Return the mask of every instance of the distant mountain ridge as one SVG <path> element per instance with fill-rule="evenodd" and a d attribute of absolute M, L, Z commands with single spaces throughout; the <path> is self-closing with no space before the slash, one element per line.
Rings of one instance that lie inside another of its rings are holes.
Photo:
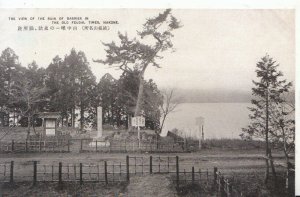
<path fill-rule="evenodd" d="M 221 89 L 207 90 L 203 90 L 183 89 L 176 89 L 175 92 L 176 97 L 180 98 L 181 102 L 188 103 L 250 103 L 253 96 L 252 95 L 251 90 L 247 91 L 241 90 L 225 90 Z M 290 102 L 294 103 L 295 101 L 295 92 L 293 89 L 287 96 L 287 100 Z"/>

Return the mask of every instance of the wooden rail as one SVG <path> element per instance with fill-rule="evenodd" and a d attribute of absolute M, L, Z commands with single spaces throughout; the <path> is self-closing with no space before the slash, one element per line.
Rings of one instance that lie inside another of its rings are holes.
<path fill-rule="evenodd" d="M 23 182 L 25 177 L 27 181 L 32 181 L 33 186 L 38 182 L 57 182 L 59 188 L 63 188 L 63 182 L 78 182 L 82 185 L 86 182 L 101 182 L 107 184 L 118 182 L 130 182 L 130 178 L 134 175 L 156 174 L 169 173 L 177 188 L 185 185 L 192 184 L 211 186 L 217 191 L 219 196 L 223 197 L 239 197 L 244 195 L 242 193 L 237 191 L 232 181 L 231 183 L 215 166 L 214 171 L 200 169 L 196 169 L 193 165 L 190 169 L 180 169 L 180 162 L 178 156 L 171 157 L 169 156 L 150 156 L 148 160 L 146 157 L 129 156 L 127 155 L 124 162 L 106 161 L 98 163 L 84 163 L 70 164 L 61 162 L 54 164 L 42 164 L 37 161 L 33 161 L 26 164 L 28 170 L 26 170 L 27 176 L 21 175 L 20 170 L 25 163 L 19 164 L 13 161 L 5 163 L 0 163 L 0 182 L 8 182 L 12 184 L 16 182 Z M 186 163 L 182 162 L 184 167 Z"/>
<path fill-rule="evenodd" d="M 63 139 L 65 140 L 34 140 L 16 141 L 12 140 L 11 142 L 6 142 L 0 141 L 0 152 L 4 152 L 5 153 L 10 152 L 14 153 L 15 152 L 65 152 L 70 151 L 70 142 L 71 141 Z"/>

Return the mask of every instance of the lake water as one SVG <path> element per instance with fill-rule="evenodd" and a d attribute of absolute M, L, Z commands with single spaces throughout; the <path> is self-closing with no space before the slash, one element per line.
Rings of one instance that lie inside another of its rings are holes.
<path fill-rule="evenodd" d="M 252 105 L 249 103 L 183 103 L 179 105 L 174 111 L 168 115 L 162 132 L 162 136 L 166 135 L 167 131 L 176 128 L 182 131 L 184 135 L 195 137 L 199 137 L 199 132 L 194 129 L 196 125 L 196 118 L 200 116 L 204 118 L 204 138 L 240 138 L 239 135 L 241 132 L 241 128 L 246 127 L 249 123 L 248 115 L 250 111 L 246 108 Z"/>

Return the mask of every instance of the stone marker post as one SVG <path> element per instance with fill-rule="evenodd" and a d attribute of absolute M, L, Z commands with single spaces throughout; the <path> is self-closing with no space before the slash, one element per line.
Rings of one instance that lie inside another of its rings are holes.
<path fill-rule="evenodd" d="M 199 128 L 199 149 L 203 148 L 202 147 L 202 142 L 204 139 L 204 129 L 203 131 L 204 125 L 204 118 L 200 116 L 201 117 L 197 117 L 196 120 L 196 124 Z"/>
<path fill-rule="evenodd" d="M 102 107 L 100 106 L 98 107 L 97 108 L 97 138 L 101 138 L 102 136 Z"/>

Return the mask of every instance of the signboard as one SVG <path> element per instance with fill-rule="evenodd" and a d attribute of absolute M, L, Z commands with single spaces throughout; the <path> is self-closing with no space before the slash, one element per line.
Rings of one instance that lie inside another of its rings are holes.
<path fill-rule="evenodd" d="M 132 117 L 131 121 L 132 119 L 132 126 L 140 127 L 144 127 L 145 125 L 145 118 L 141 116 L 136 116 L 138 117 Z"/>
<path fill-rule="evenodd" d="M 137 121 L 136 117 L 132 117 L 131 120 L 131 125 L 133 126 L 137 126 Z"/>
<path fill-rule="evenodd" d="M 51 128 L 46 128 L 46 135 L 49 136 L 55 136 L 55 129 Z"/>

